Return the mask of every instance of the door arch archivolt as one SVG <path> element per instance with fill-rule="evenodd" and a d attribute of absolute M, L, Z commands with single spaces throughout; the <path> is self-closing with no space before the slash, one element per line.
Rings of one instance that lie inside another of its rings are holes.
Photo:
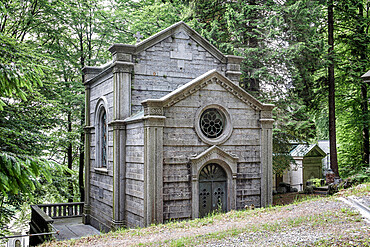
<path fill-rule="evenodd" d="M 200 209 L 199 205 L 200 201 L 200 193 L 199 189 L 200 181 L 200 175 L 203 168 L 210 164 L 217 164 L 224 170 L 226 179 L 224 180 L 225 186 L 226 191 L 224 193 L 226 202 L 223 209 L 225 211 L 229 211 L 236 208 L 236 170 L 237 164 L 236 160 L 231 164 L 225 160 L 219 159 L 211 159 L 205 162 L 201 160 L 198 162 L 192 162 L 192 219 L 197 218 L 204 215 L 200 215 Z M 215 186 L 216 191 L 219 188 Z"/>

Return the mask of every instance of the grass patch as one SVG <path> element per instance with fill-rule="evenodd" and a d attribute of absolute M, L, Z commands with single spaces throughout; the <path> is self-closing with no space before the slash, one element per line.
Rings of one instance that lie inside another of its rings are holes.
<path fill-rule="evenodd" d="M 365 183 L 346 189 L 340 190 L 337 194 L 336 192 L 335 196 L 352 196 L 350 195 L 359 196 L 365 196 L 365 195 L 369 196 L 370 194 L 370 183 Z"/>
<path fill-rule="evenodd" d="M 191 237 L 184 237 L 176 239 L 169 240 L 152 243 L 144 244 L 144 246 L 159 246 L 163 245 L 170 246 L 189 246 L 200 245 L 211 242 L 221 240 L 228 238 L 234 237 L 243 233 L 259 233 L 267 235 L 284 231 L 301 226 L 308 225 L 312 227 L 316 227 L 329 226 L 338 221 L 343 220 L 343 215 L 346 216 L 346 214 L 341 215 L 337 215 L 333 212 L 310 216 L 306 216 L 291 218 L 275 222 L 271 222 L 260 224 L 251 225 L 247 227 L 239 228 L 234 228 L 223 231 L 220 231 L 206 234 L 202 234 Z"/>

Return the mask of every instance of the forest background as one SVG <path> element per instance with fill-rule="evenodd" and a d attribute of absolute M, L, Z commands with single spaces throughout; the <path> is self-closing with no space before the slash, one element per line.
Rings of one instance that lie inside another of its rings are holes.
<path fill-rule="evenodd" d="M 351 177 L 360 182 L 370 179 L 369 162 L 369 121 L 367 89 L 368 85 L 361 80 L 361 76 L 370 69 L 369 52 L 370 5 L 368 1 L 356 0 L 230 0 L 10 0 L 0 2 L 0 227 L 0 234 L 5 234 L 8 223 L 32 204 L 72 201 L 83 201 L 84 128 L 84 92 L 82 68 L 86 66 L 98 66 L 109 61 L 108 47 L 114 43 L 135 44 L 134 34 L 139 31 L 145 38 L 181 20 L 188 24 L 224 53 L 244 57 L 240 86 L 264 102 L 275 104 L 274 116 L 275 120 L 273 136 L 274 146 L 274 172 L 280 174 L 289 166 L 291 142 L 307 142 L 314 143 L 321 139 L 329 139 L 329 113 L 335 111 L 335 116 L 339 174 L 343 178 Z M 329 107 L 329 84 L 335 85 L 335 107 Z M 334 82 L 329 76 L 334 70 Z M 331 27 L 330 16 L 334 19 Z"/>

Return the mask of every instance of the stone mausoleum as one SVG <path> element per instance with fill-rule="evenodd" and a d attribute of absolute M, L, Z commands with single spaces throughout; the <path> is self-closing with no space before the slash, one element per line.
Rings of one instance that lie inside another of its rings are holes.
<path fill-rule="evenodd" d="M 86 94 L 86 165 L 86 194 L 84 210 L 84 222 L 104 231 L 121 227 L 136 227 L 173 220 L 191 219 L 203 216 L 215 210 L 243 209 L 247 204 L 262 207 L 272 203 L 272 113 L 273 105 L 263 104 L 239 87 L 241 57 L 223 54 L 183 22 L 179 22 L 160 32 L 134 45 L 122 44 L 113 44 L 109 50 L 112 55 L 112 61 L 101 67 L 84 67 Z"/>

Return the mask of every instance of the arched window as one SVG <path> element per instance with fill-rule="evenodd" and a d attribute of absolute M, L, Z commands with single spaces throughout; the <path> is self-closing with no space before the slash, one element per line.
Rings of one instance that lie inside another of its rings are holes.
<path fill-rule="evenodd" d="M 99 170 L 105 173 L 108 166 L 108 146 L 109 136 L 108 125 L 109 117 L 108 104 L 107 100 L 104 96 L 99 99 L 95 107 L 94 121 L 95 129 L 95 169 L 104 168 Z"/>
<path fill-rule="evenodd" d="M 100 155 L 99 160 L 102 168 L 103 167 L 107 167 L 107 134 L 108 136 L 107 129 L 107 115 L 105 109 L 102 107 L 99 120 L 99 136 L 98 134 L 99 142 L 99 157 Z"/>

